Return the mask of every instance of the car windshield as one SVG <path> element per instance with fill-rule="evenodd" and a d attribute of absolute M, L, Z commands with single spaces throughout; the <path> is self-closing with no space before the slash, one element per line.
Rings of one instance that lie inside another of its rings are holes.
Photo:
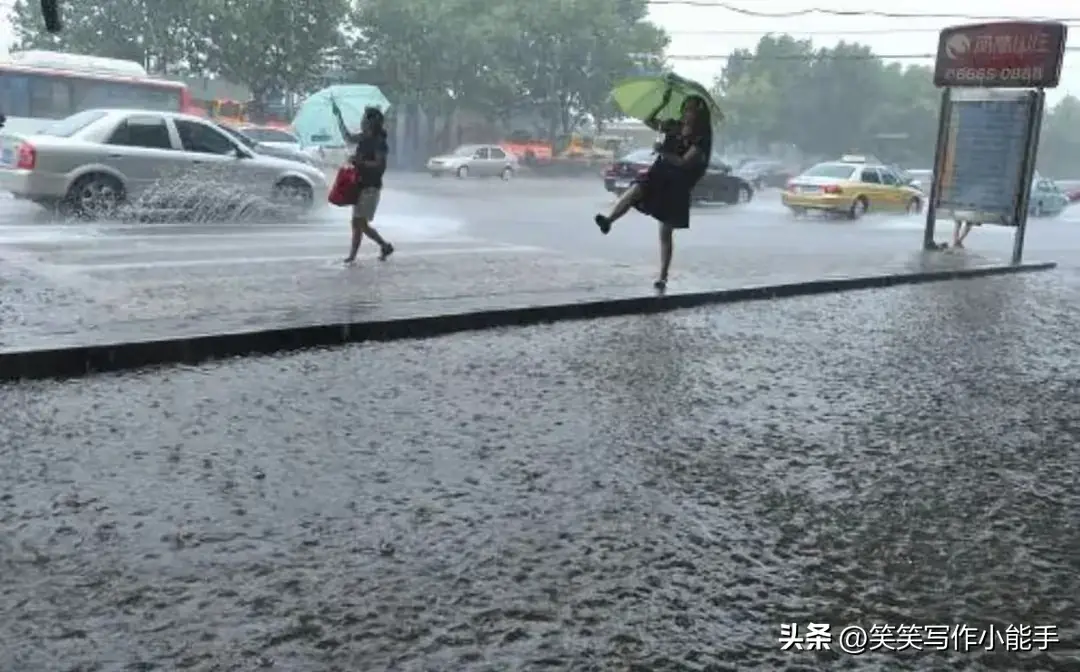
<path fill-rule="evenodd" d="M 298 139 L 290 133 L 278 129 L 255 127 L 244 128 L 244 133 L 249 137 L 259 142 L 299 143 Z"/>
<path fill-rule="evenodd" d="M 452 153 L 453 156 L 463 157 L 471 156 L 481 147 L 473 145 L 467 145 L 456 148 Z"/>
<path fill-rule="evenodd" d="M 828 163 L 824 163 L 812 167 L 803 174 L 804 177 L 832 178 L 837 179 L 850 179 L 855 171 L 855 167 L 846 164 Z"/>
<path fill-rule="evenodd" d="M 107 112 L 100 110 L 86 110 L 57 121 L 47 126 L 39 132 L 42 135 L 46 135 L 65 138 L 70 137 L 84 128 L 105 116 Z"/>
<path fill-rule="evenodd" d="M 639 149 L 630 152 L 622 157 L 620 160 L 624 162 L 633 163 L 648 163 L 652 161 L 655 153 L 649 149 Z"/>

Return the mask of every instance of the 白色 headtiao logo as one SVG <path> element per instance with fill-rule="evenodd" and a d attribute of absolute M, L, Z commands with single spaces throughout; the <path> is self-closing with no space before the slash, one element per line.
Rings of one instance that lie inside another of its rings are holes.
<path fill-rule="evenodd" d="M 969 37 L 963 33 L 958 33 L 949 37 L 945 44 L 945 53 L 950 60 L 957 60 L 966 56 L 970 50 L 971 45 Z"/>

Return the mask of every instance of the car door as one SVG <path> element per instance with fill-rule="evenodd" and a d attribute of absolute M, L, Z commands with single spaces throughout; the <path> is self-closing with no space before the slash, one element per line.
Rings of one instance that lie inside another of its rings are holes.
<path fill-rule="evenodd" d="M 501 148 L 495 147 L 491 147 L 489 150 L 489 155 L 492 168 L 493 174 L 497 175 L 501 175 L 504 169 L 509 166 L 511 163 L 505 152 Z"/>
<path fill-rule="evenodd" d="M 882 200 L 886 207 L 891 210 L 903 210 L 907 208 L 908 196 L 904 190 L 902 181 L 897 174 L 887 168 L 878 168 L 882 183 Z"/>
<path fill-rule="evenodd" d="M 489 150 L 486 146 L 477 149 L 469 163 L 469 169 L 475 176 L 491 176 L 490 155 Z"/>
<path fill-rule="evenodd" d="M 883 193 L 881 174 L 877 168 L 868 167 L 861 170 L 860 180 L 863 192 L 870 202 L 870 208 L 877 210 L 890 208 L 886 198 Z"/>
<path fill-rule="evenodd" d="M 173 119 L 184 157 L 190 174 L 203 184 L 229 188 L 251 189 L 269 177 L 261 174 L 267 170 L 258 159 L 212 125 L 191 119 Z"/>
<path fill-rule="evenodd" d="M 168 127 L 164 116 L 147 113 L 131 115 L 120 122 L 105 142 L 106 148 L 103 162 L 123 175 L 129 198 L 134 199 L 154 188 L 164 179 L 182 168 L 183 158 L 178 150 L 178 143 Z"/>

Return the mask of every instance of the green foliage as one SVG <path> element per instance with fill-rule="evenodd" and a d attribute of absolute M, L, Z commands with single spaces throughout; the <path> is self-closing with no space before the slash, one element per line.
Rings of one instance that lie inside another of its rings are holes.
<path fill-rule="evenodd" d="M 249 87 L 258 99 L 263 93 L 273 90 L 300 91 L 320 80 L 342 42 L 340 27 L 348 12 L 348 0 L 197 0 L 184 9 L 194 17 L 197 40 L 191 53 L 194 61 L 200 63 L 200 68 Z"/>
<path fill-rule="evenodd" d="M 1080 100 L 1070 95 L 1063 99 L 1047 113 L 1043 122 L 1038 160 L 1039 170 L 1045 175 L 1057 178 L 1073 178 L 1080 173 Z"/>
<path fill-rule="evenodd" d="M 16 39 L 13 49 L 38 49 L 61 50 L 82 54 L 133 60 L 156 72 L 180 73 L 188 71 L 192 42 L 192 13 L 187 5 L 168 0 L 63 0 L 64 30 L 60 36 L 46 34 L 38 0 L 17 0 L 13 8 L 12 21 Z"/>
<path fill-rule="evenodd" d="M 883 62 L 865 45 L 841 42 L 834 47 L 815 49 L 810 40 L 798 40 L 787 35 L 763 36 L 754 51 L 735 50 L 716 84 L 716 94 L 731 121 L 725 128 L 725 140 L 791 144 L 810 154 L 834 155 L 854 151 L 870 153 L 887 160 L 922 165 L 931 161 L 936 134 L 939 92 L 933 85 L 930 70 L 922 66 L 908 67 Z"/>
<path fill-rule="evenodd" d="M 557 0 L 545 3 L 516 0 L 496 5 L 478 0 L 446 0 L 437 4 L 426 0 L 369 0 L 359 4 L 353 18 L 360 33 L 346 51 L 360 62 L 354 69 L 374 69 L 391 98 L 420 103 L 445 114 L 466 107 L 491 119 L 504 118 L 517 109 L 538 112 L 552 134 L 570 131 L 582 114 L 602 112 L 612 85 L 641 65 L 660 63 L 667 38 L 658 28 L 644 21 L 647 9 L 644 0 Z"/>

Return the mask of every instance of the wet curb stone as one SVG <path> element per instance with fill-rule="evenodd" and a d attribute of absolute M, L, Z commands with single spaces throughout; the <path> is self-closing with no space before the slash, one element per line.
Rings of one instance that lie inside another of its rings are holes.
<path fill-rule="evenodd" d="M 147 340 L 37 349 L 15 349 L 0 353 L 0 381 L 79 377 L 90 374 L 169 364 L 195 364 L 213 359 L 262 354 L 367 341 L 386 341 L 432 337 L 461 332 L 566 321 L 662 312 L 720 304 L 820 294 L 1050 270 L 1058 265 L 1053 262 L 1037 262 L 1014 265 L 986 265 L 959 269 L 871 275 L 697 292 L 535 305 L 458 313 L 421 315 L 395 319 L 299 325 L 280 328 Z"/>

